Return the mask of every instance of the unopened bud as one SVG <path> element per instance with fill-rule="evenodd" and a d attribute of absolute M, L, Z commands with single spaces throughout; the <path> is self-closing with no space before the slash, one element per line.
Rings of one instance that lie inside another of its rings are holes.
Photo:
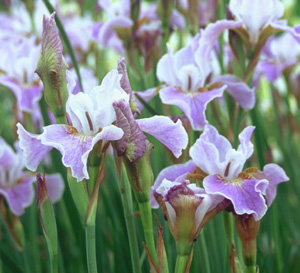
<path fill-rule="evenodd" d="M 44 86 L 45 95 L 45 99 L 47 103 L 51 109 L 53 113 L 56 118 L 60 117 L 64 117 L 66 111 L 65 107 L 68 96 L 67 84 L 66 79 L 66 75 L 65 71 L 68 66 L 65 61 L 62 54 L 63 52 L 63 48 L 62 43 L 59 36 L 55 21 L 55 13 L 52 13 L 50 18 L 44 15 L 43 24 L 42 45 L 37 67 L 36 72 L 39 76 L 43 82 Z"/>
<path fill-rule="evenodd" d="M 45 175 L 42 176 L 40 173 L 37 173 L 37 203 L 39 211 L 41 224 L 48 247 L 50 257 L 56 256 L 58 252 L 57 237 L 57 232 L 56 221 L 53 207 L 52 202 L 48 194 L 45 181 Z"/>

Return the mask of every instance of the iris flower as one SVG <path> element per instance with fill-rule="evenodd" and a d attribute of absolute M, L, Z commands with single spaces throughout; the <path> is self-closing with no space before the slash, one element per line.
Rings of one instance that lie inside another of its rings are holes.
<path fill-rule="evenodd" d="M 16 154 L 13 149 L 0 137 L 0 195 L 4 196 L 12 212 L 16 215 L 22 215 L 26 207 L 30 206 L 34 198 L 34 193 L 33 184 L 36 180 L 35 174 L 23 171 L 24 167 L 23 155 L 21 150 L 18 148 L 18 143 L 14 144 L 17 151 Z M 57 202 L 61 198 L 64 188 L 63 180 L 60 174 L 54 174 L 50 175 L 46 175 L 45 179 L 48 192 L 52 202 Z"/>
<path fill-rule="evenodd" d="M 210 125 L 206 125 L 204 131 L 200 137 L 190 149 L 191 160 L 184 164 L 176 165 L 167 168 L 159 174 L 151 190 L 151 204 L 155 209 L 158 205 L 154 197 L 157 190 L 162 183 L 163 179 L 171 180 L 175 182 L 182 183 L 186 178 L 195 176 L 203 180 L 203 186 L 207 194 L 220 196 L 230 201 L 236 214 L 241 215 L 245 214 L 252 215 L 256 221 L 261 219 L 275 198 L 278 184 L 289 180 L 283 169 L 276 164 L 267 164 L 262 171 L 255 168 L 249 168 L 243 171 L 244 165 L 253 153 L 253 145 L 250 141 L 254 128 L 252 125 L 244 129 L 239 136 L 240 144 L 237 149 L 233 149 L 229 141 L 224 137 L 220 135 L 214 127 Z"/>

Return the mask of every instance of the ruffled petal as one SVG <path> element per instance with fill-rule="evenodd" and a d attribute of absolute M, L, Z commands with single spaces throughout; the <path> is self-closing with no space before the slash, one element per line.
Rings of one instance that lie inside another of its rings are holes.
<path fill-rule="evenodd" d="M 251 141 L 250 140 L 252 136 L 255 126 L 249 126 L 245 128 L 239 135 L 240 144 L 238 148 L 238 152 L 240 152 L 244 155 L 246 159 L 250 158 L 250 157 L 253 153 L 254 147 Z"/>
<path fill-rule="evenodd" d="M 123 134 L 123 131 L 115 126 L 111 125 L 103 128 L 102 131 L 94 135 L 90 135 L 78 134 L 74 128 L 70 126 L 62 125 L 52 125 L 44 127 L 44 131 L 41 136 L 41 140 L 42 144 L 55 148 L 61 152 L 62 156 L 62 162 L 66 167 L 70 167 L 73 178 L 74 177 L 79 181 L 84 179 L 89 179 L 87 168 L 87 162 L 88 156 L 97 142 L 102 139 L 107 140 L 116 140 L 121 138 Z"/>
<path fill-rule="evenodd" d="M 195 58 L 197 63 L 199 67 L 202 67 L 206 78 L 208 75 L 211 71 L 211 61 L 210 63 L 211 55 L 212 51 L 219 36 L 224 30 L 237 28 L 242 26 L 242 22 L 236 22 L 232 20 L 219 20 L 218 22 L 212 23 L 207 26 L 205 30 L 202 31 L 200 40 L 199 41 L 199 46 L 195 54 Z"/>
<path fill-rule="evenodd" d="M 15 215 L 19 216 L 23 214 L 24 212 L 24 208 L 28 207 L 33 202 L 34 196 L 34 190 L 32 185 L 35 181 L 35 177 L 24 174 L 25 175 L 27 175 L 21 179 L 19 184 L 9 188 L 6 188 L 2 186 L 0 186 L 0 194 L 1 194 L 5 197 L 8 204 L 11 210 Z"/>
<path fill-rule="evenodd" d="M 171 150 L 175 157 L 179 157 L 182 153 L 182 150 L 186 148 L 188 143 L 188 136 L 180 120 L 175 123 L 168 117 L 160 116 L 154 116 L 150 118 L 140 119 L 136 121 L 141 130 L 153 136 L 166 146 L 167 148 Z"/>
<path fill-rule="evenodd" d="M 225 137 L 221 136 L 212 125 L 206 125 L 204 131 L 200 137 L 196 142 L 190 149 L 190 155 L 193 160 L 198 167 L 205 172 L 209 174 L 219 174 L 223 175 L 227 165 L 226 158 L 227 153 L 233 149 L 230 143 Z"/>
<path fill-rule="evenodd" d="M 189 173 L 192 173 L 196 166 L 194 162 L 190 160 L 190 161 L 187 162 L 183 164 L 179 164 L 168 167 L 162 170 L 157 177 L 155 181 L 153 186 L 151 187 L 150 194 L 150 203 L 152 208 L 158 208 L 159 206 L 154 196 L 154 193 L 156 190 L 161 184 L 164 179 L 180 183 L 184 181 Z"/>
<path fill-rule="evenodd" d="M 34 171 L 36 170 L 39 164 L 46 156 L 50 151 L 53 148 L 42 144 L 40 135 L 30 133 L 24 129 L 24 128 L 19 122 L 17 125 L 17 132 L 20 140 L 19 145 L 23 152 L 24 159 L 25 163 L 25 165 L 29 170 Z"/>
<path fill-rule="evenodd" d="M 259 171 L 255 174 L 254 175 L 255 178 L 262 179 L 266 179 L 269 181 L 269 185 L 266 191 L 266 197 L 268 206 L 270 206 L 275 198 L 276 197 L 277 187 L 278 184 L 289 181 L 289 178 L 281 167 L 276 164 L 268 164 L 264 167 L 263 172 Z"/>
<path fill-rule="evenodd" d="M 99 39 L 98 39 L 100 43 L 103 47 L 108 47 L 108 42 L 111 40 L 112 36 L 115 32 L 114 28 L 117 27 L 127 28 L 131 27 L 133 23 L 131 19 L 126 17 L 116 17 L 112 18 L 103 24 L 99 32 Z"/>
<path fill-rule="evenodd" d="M 225 85 L 227 85 L 227 92 L 240 104 L 242 108 L 251 109 L 254 107 L 255 103 L 255 88 L 250 89 L 245 83 L 238 78 L 233 75 L 225 75 L 219 77 L 214 81 L 216 82 L 220 82 Z"/>
<path fill-rule="evenodd" d="M 194 130 L 203 130 L 204 126 L 208 123 L 206 119 L 205 114 L 206 107 L 209 102 L 215 98 L 222 96 L 226 86 L 222 86 L 224 87 L 217 88 L 210 91 L 198 93 L 185 93 L 180 91 L 174 87 L 166 87 L 160 90 L 160 97 L 163 103 L 171 105 L 175 105 L 179 107 L 184 113 L 188 118 L 191 124 L 191 125 Z"/>
<path fill-rule="evenodd" d="M 283 21 L 278 21 L 280 22 L 276 22 L 270 23 L 270 24 L 272 28 L 281 30 L 290 34 L 300 43 L 300 25 L 294 26 L 296 27 L 291 27 L 281 23 Z"/>
<path fill-rule="evenodd" d="M 222 196 L 230 200 L 234 208 L 235 213 L 239 215 L 248 214 L 252 214 L 256 221 L 260 220 L 267 211 L 267 206 L 264 199 L 263 195 L 265 194 L 269 184 L 268 180 L 264 179 L 260 180 L 256 179 L 242 179 L 240 178 L 233 181 L 224 180 L 223 178 L 218 175 L 210 175 L 205 178 L 203 182 L 203 186 L 208 194 L 217 194 Z"/>

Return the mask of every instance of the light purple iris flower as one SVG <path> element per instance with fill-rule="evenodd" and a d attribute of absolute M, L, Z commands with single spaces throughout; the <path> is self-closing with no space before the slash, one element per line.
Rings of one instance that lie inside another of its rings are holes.
<path fill-rule="evenodd" d="M 236 214 L 240 215 L 245 214 L 252 214 L 256 221 L 262 218 L 267 210 L 267 205 L 270 206 L 276 195 L 276 188 L 279 183 L 289 180 L 282 168 L 275 164 L 269 164 L 265 166 L 262 172 L 254 168 L 247 169 L 243 173 L 243 167 L 246 161 L 253 154 L 253 145 L 250 141 L 254 128 L 252 125 L 244 129 L 239 136 L 240 144 L 237 150 L 233 149 L 229 141 L 224 137 L 218 134 L 217 130 L 212 125 L 207 125 L 203 133 L 190 150 L 190 155 L 194 163 L 203 171 L 209 175 L 203 179 L 203 186 L 207 193 L 212 194 L 218 194 L 231 201 Z M 265 195 L 268 203 L 266 204 L 264 197 Z"/>
<path fill-rule="evenodd" d="M 18 118 L 23 121 L 23 111 L 32 114 L 34 119 L 38 122 L 42 122 L 41 119 L 38 102 L 42 94 L 42 85 L 35 71 L 38 60 L 40 49 L 40 45 L 36 45 L 36 38 L 32 36 L 28 38 L 24 37 L 18 41 L 13 39 L 0 41 L 0 53 L 1 51 L 0 69 L 4 71 L 4 74 L 0 75 L 0 84 L 6 87 L 12 91 L 16 98 L 18 109 Z"/>
<path fill-rule="evenodd" d="M 239 136 L 240 144 L 237 150 L 233 149 L 229 141 L 224 137 L 218 134 L 217 130 L 212 125 L 206 125 L 204 131 L 200 137 L 190 149 L 190 155 L 192 160 L 184 164 L 171 166 L 162 171 L 158 176 L 151 190 L 151 206 L 155 208 L 158 204 L 154 198 L 155 193 L 162 183 L 163 179 L 168 179 L 181 184 L 187 177 L 198 169 L 204 174 L 203 186 L 207 194 L 219 195 L 229 200 L 232 204 L 235 213 L 239 215 L 247 214 L 252 215 L 256 221 L 262 218 L 273 201 L 276 195 L 277 185 L 282 182 L 288 181 L 289 179 L 282 168 L 275 164 L 267 164 L 261 172 L 255 168 L 250 168 L 243 171 L 243 167 L 246 161 L 253 154 L 253 145 L 250 141 L 254 128 L 252 125 L 244 129 Z"/>
<path fill-rule="evenodd" d="M 130 85 L 126 69 L 124 58 L 120 58 L 118 64 L 118 70 L 122 75 L 121 86 L 130 96 L 130 101 L 120 100 L 114 103 L 114 107 L 117 115 L 117 125 L 124 130 L 124 135 L 121 140 L 118 141 L 118 155 L 126 154 L 127 158 L 131 161 L 134 161 L 144 154 L 146 147 L 146 138 L 143 133 L 143 131 L 153 136 L 163 144 L 173 153 L 175 157 L 179 157 L 182 153 L 182 150 L 185 149 L 188 143 L 188 136 L 180 120 L 175 123 L 169 117 L 161 116 L 155 116 L 148 118 L 139 119 L 135 120 L 130 107 L 133 105 L 134 96 Z"/>
<path fill-rule="evenodd" d="M 21 124 L 17 124 L 20 142 L 20 146 L 24 151 L 25 163 L 28 169 L 35 170 L 41 161 L 53 147 L 59 150 L 62 155 L 62 162 L 66 167 L 70 167 L 72 175 L 79 181 L 89 178 L 87 167 L 87 159 L 95 144 L 100 141 L 111 141 L 120 139 L 123 135 L 123 131 L 112 124 L 116 118 L 113 103 L 119 100 L 129 101 L 129 97 L 121 87 L 120 82 L 121 77 L 116 70 L 112 70 L 104 78 L 100 86 L 96 86 L 91 90 L 87 90 L 86 93 L 81 92 L 74 95 L 72 92 L 75 85 L 73 79 L 73 84 L 69 84 L 69 96 L 66 107 L 68 125 L 58 124 L 46 126 L 42 134 L 38 135 L 27 132 Z"/>
<path fill-rule="evenodd" d="M 212 51 L 219 36 L 225 29 L 238 28 L 242 24 L 232 21 L 222 20 L 208 26 L 202 33 L 195 36 L 191 43 L 174 54 L 172 54 L 170 45 L 168 48 L 168 53 L 159 60 L 157 67 L 157 75 L 158 79 L 166 84 L 159 92 L 162 103 L 178 106 L 188 118 L 194 130 L 202 130 L 207 123 L 205 115 L 205 111 L 207 104 L 215 98 L 223 96 L 223 92 L 227 89 L 229 94 L 244 108 L 252 108 L 255 102 L 254 89 L 251 89 L 239 79 L 232 75 L 227 75 L 215 78 L 211 85 L 207 84 L 208 79 L 212 72 L 211 62 L 212 58 Z"/>
<path fill-rule="evenodd" d="M 288 27 L 285 20 L 277 20 L 283 16 L 284 10 L 284 6 L 282 2 L 278 0 L 230 0 L 229 8 L 236 20 L 243 23 L 243 27 L 249 35 L 249 41 L 252 46 L 256 45 L 259 39 L 259 36 L 262 32 L 265 29 L 269 26 L 274 29 L 288 32 L 291 34 L 300 42 L 300 35 L 296 32 L 294 28 Z"/>
<path fill-rule="evenodd" d="M 271 37 L 266 44 L 262 52 L 261 57 L 262 60 L 257 65 L 254 78 L 258 78 L 261 73 L 263 73 L 269 81 L 274 81 L 278 79 L 284 69 L 290 67 L 294 65 L 298 62 L 298 58 L 300 55 L 300 45 L 296 39 L 291 34 L 287 33 L 283 33 L 280 37 Z"/>
<path fill-rule="evenodd" d="M 12 212 L 18 216 L 24 213 L 24 209 L 32 204 L 34 197 L 34 189 L 32 184 L 36 181 L 35 175 L 28 172 L 23 171 L 24 167 L 23 156 L 22 152 L 19 148 L 17 142 L 16 145 L 17 154 L 1 137 L 0 140 L 0 194 L 4 196 Z M 61 199 L 64 188 L 63 180 L 60 174 L 53 174 L 51 175 L 46 175 L 46 186 L 52 202 L 56 202 Z"/>
<path fill-rule="evenodd" d="M 98 0 L 98 4 L 105 12 L 108 18 L 106 22 L 97 24 L 94 29 L 94 35 L 95 39 L 99 41 L 100 47 L 105 48 L 111 47 L 117 50 L 119 53 L 124 54 L 125 50 L 122 41 L 118 37 L 115 30 L 116 27 L 123 28 L 129 28 L 133 25 L 133 21 L 130 17 L 130 0 L 125 0 L 113 2 L 109 0 Z M 159 34 L 161 34 L 161 30 L 160 21 L 158 16 L 156 12 L 156 4 L 152 4 L 143 9 L 143 6 L 139 16 L 139 20 L 144 22 L 136 31 L 135 36 L 141 38 L 146 36 L 149 38 L 145 46 L 146 52 L 148 47 L 147 43 L 151 42 Z M 171 16 L 170 23 L 171 27 L 176 27 L 180 29 L 184 28 L 185 24 L 183 16 L 177 11 L 174 9 Z"/>
<path fill-rule="evenodd" d="M 127 0 L 115 2 L 114 3 L 109 0 L 98 0 L 99 5 L 105 12 L 108 18 L 106 22 L 97 24 L 94 29 L 94 37 L 99 43 L 101 48 L 108 48 L 111 46 L 121 54 L 125 54 L 125 50 L 122 41 L 118 37 L 115 30 L 115 27 L 130 28 L 133 23 L 130 17 L 130 1 Z"/>

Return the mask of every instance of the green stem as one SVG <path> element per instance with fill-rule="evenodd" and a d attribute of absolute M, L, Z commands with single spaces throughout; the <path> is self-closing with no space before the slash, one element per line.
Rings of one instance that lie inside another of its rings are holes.
<path fill-rule="evenodd" d="M 153 230 L 153 228 L 152 213 L 149 201 L 145 201 L 147 202 L 138 202 L 141 215 L 142 224 L 144 232 L 145 239 L 146 241 L 146 245 L 151 256 L 151 257 L 156 265 L 158 265 L 158 261 L 155 244 Z"/>
<path fill-rule="evenodd" d="M 208 255 L 207 246 L 203 232 L 201 232 L 199 236 L 200 236 L 200 240 L 202 256 L 202 260 L 201 260 L 203 267 L 203 272 L 209 273 L 211 272 L 210 269 L 209 257 Z"/>
<path fill-rule="evenodd" d="M 38 234 L 37 227 L 37 221 L 38 217 L 37 210 L 36 206 L 31 206 L 29 209 L 30 228 L 28 230 L 28 234 L 27 247 L 28 245 L 32 255 L 31 256 L 35 262 L 33 263 L 34 269 L 33 273 L 34 272 L 41 272 L 40 259 L 39 251 L 38 247 L 38 243 L 36 239 Z"/>
<path fill-rule="evenodd" d="M 57 273 L 58 271 L 58 255 L 56 254 L 52 254 L 54 255 L 50 255 L 51 269 L 51 273 Z"/>
<path fill-rule="evenodd" d="M 88 269 L 88 273 L 97 273 L 97 269 L 96 250 L 96 242 L 95 229 L 95 225 L 91 225 L 93 226 L 87 226 L 85 227 L 86 239 L 86 250 Z"/>
<path fill-rule="evenodd" d="M 245 269 L 245 273 L 256 273 L 256 266 L 254 265 L 250 265 L 252 266 L 246 266 Z"/>
<path fill-rule="evenodd" d="M 234 220 L 232 214 L 224 211 L 223 214 L 223 218 L 225 229 L 227 239 L 229 242 L 230 243 L 234 243 L 234 231 L 233 222 Z"/>
<path fill-rule="evenodd" d="M 186 272 L 186 268 L 187 268 L 190 257 L 189 255 L 180 255 L 178 254 L 177 256 L 175 269 L 175 273 L 184 273 Z"/>
<path fill-rule="evenodd" d="M 131 189 L 126 172 L 125 166 L 123 164 L 122 166 L 122 172 L 120 188 L 122 201 L 123 205 L 125 219 L 130 248 L 131 256 L 131 260 L 133 269 L 133 273 L 139 273 L 141 272 L 139 260 L 139 255 L 138 246 L 134 221 L 133 215 L 133 211 L 132 198 Z"/>
<path fill-rule="evenodd" d="M 30 21 L 33 34 L 34 33 L 36 33 L 36 29 L 34 19 L 34 17 L 32 13 L 30 13 Z"/>
<path fill-rule="evenodd" d="M 23 265 L 24 273 L 31 273 L 31 271 L 29 267 L 28 259 L 25 251 L 22 251 L 20 252 L 21 256 Z"/>

